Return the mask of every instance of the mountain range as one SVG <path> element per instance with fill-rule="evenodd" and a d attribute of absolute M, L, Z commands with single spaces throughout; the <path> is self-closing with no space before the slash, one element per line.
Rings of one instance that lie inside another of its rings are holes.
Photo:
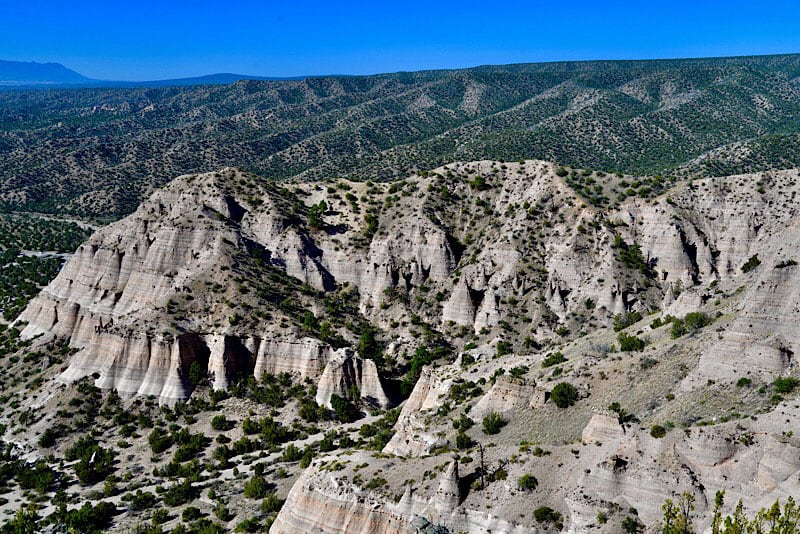
<path fill-rule="evenodd" d="M 57 88 L 102 88 L 183 86 L 217 84 L 229 84 L 244 79 L 267 80 L 290 79 L 299 79 L 303 77 L 291 77 L 287 78 L 258 76 L 227 73 L 220 73 L 191 77 L 142 81 L 101 80 L 89 78 L 58 63 L 44 63 L 0 60 L 0 90 L 6 89 Z"/>
<path fill-rule="evenodd" d="M 477 67 L 470 69 L 271 81 L 242 80 L 228 85 L 0 91 L 0 207 L 5 208 L 119 217 L 133 210 L 152 190 L 180 174 L 233 165 L 272 179 L 318 180 L 335 176 L 382 182 L 458 160 L 538 158 L 601 171 L 685 177 L 724 175 L 800 165 L 800 55 L 679 60 L 566 62 Z"/>

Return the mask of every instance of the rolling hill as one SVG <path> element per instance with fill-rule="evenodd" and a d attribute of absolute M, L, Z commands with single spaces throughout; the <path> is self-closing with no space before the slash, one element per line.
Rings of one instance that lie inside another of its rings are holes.
<path fill-rule="evenodd" d="M 4 209 L 119 216 L 131 212 L 151 190 L 179 174 L 233 165 L 265 177 L 308 181 L 332 177 L 385 181 L 457 160 L 542 158 L 578 167 L 637 174 L 718 175 L 800 165 L 796 141 L 800 126 L 800 55 L 748 57 L 652 61 L 598 61 L 486 66 L 462 70 L 409 72 L 368 76 L 311 78 L 299 80 L 244 80 L 228 85 L 146 88 L 107 88 L 40 91 L 7 91 L 0 93 L 0 197 Z"/>

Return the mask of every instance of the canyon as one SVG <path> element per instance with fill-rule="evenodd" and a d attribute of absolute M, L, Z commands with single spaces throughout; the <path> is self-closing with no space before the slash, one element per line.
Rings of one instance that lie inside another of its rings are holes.
<path fill-rule="evenodd" d="M 359 446 L 314 452 L 314 458 L 276 486 L 286 501 L 272 524 L 271 532 L 521 532 L 553 530 L 615 532 L 626 518 L 648 528 L 659 523 L 663 501 L 693 494 L 697 529 L 709 526 L 716 490 L 726 490 L 726 514 L 741 500 L 749 513 L 800 493 L 800 442 L 792 431 L 800 414 L 793 389 L 780 390 L 779 381 L 797 373 L 795 355 L 800 348 L 797 208 L 798 170 L 683 180 L 664 192 L 618 195 L 638 178 L 563 167 L 539 160 L 456 162 L 391 183 L 336 181 L 279 184 L 234 168 L 182 176 L 155 192 L 132 214 L 93 233 L 19 317 L 22 341 L 42 350 L 56 342 L 66 343 L 72 355 L 47 373 L 47 385 L 22 394 L 21 409 L 44 413 L 14 439 L 26 451 L 53 420 L 54 405 L 76 384 L 91 384 L 133 408 L 144 398 L 170 411 L 195 400 L 282 375 L 309 389 L 320 409 L 335 410 L 344 401 L 360 410 L 364 419 L 346 428 L 355 433 L 393 410 L 397 418 L 379 451 Z M 233 397 L 222 401 L 228 413 L 298 422 L 294 407 L 271 411 Z M 612 205 L 595 206 L 572 184 L 581 175 L 620 200 Z M 574 388 L 574 398 L 557 405 L 562 383 Z M 543 506 L 556 513 L 544 521 L 531 512 Z M 488 416 L 503 419 L 499 430 L 486 429 Z M 533 476 L 537 484 L 522 487 L 524 475 Z M 370 350 L 370 331 L 381 350 Z"/>

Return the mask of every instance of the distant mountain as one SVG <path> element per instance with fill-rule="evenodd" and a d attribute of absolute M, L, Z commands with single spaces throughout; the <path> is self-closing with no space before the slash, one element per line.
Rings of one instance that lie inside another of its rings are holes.
<path fill-rule="evenodd" d="M 47 63 L 12 61 L 0 60 L 0 85 L 65 84 L 86 83 L 92 80 L 58 63 Z"/>
<path fill-rule="evenodd" d="M 175 87 L 202 85 L 225 85 L 244 80 L 259 80 L 263 81 L 286 80 L 299 80 L 305 77 L 268 77 L 229 73 L 218 73 L 201 76 L 160 80 L 138 81 L 100 80 L 89 78 L 58 63 L 43 63 L 0 60 L 0 88 L 34 88 L 41 87 L 72 88 L 76 87 L 97 88 Z"/>
<path fill-rule="evenodd" d="M 226 85 L 244 80 L 274 81 L 283 80 L 300 80 L 306 78 L 302 76 L 296 77 L 267 77 L 229 73 L 217 73 L 206 75 L 193 77 L 135 82 L 121 81 L 106 81 L 88 84 L 92 87 L 124 88 L 131 87 L 178 87 L 200 85 Z"/>

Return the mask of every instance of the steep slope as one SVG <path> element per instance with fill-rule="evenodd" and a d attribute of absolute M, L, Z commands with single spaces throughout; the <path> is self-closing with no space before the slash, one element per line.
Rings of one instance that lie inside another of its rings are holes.
<path fill-rule="evenodd" d="M 634 201 L 607 215 L 624 239 L 638 244 L 665 290 L 661 314 L 638 322 L 622 332 L 646 340 L 644 354 L 627 348 L 615 357 L 613 345 L 623 339 L 603 329 L 559 348 L 562 364 L 554 370 L 545 351 L 495 359 L 489 346 L 465 352 L 453 365 L 423 372 L 396 425 L 396 433 L 383 452 L 368 459 L 372 475 L 388 482 L 382 487 L 347 484 L 352 477 L 369 481 L 370 473 L 354 470 L 346 455 L 318 460 L 295 485 L 272 530 L 286 533 L 312 524 L 329 533 L 377 526 L 399 530 L 437 525 L 450 531 L 513 532 L 548 527 L 531 514 L 531 502 L 555 508 L 569 532 L 611 531 L 624 520 L 655 526 L 661 517 L 663 501 L 687 491 L 695 500 L 698 528 L 708 526 L 716 490 L 726 490 L 727 514 L 741 498 L 750 513 L 798 493 L 798 442 L 791 432 L 799 414 L 795 401 L 784 402 L 777 378 L 796 373 L 796 268 L 792 253 L 797 250 L 796 219 L 797 170 L 699 181 L 656 201 Z M 666 312 L 681 315 L 699 311 L 714 320 L 714 329 L 677 330 Z M 463 425 L 465 418 L 477 421 L 493 412 L 502 414 L 508 424 L 495 437 Z M 577 385 L 579 401 L 565 412 L 550 401 L 556 382 Z M 462 476 L 450 469 L 443 452 L 461 448 Z M 456 488 L 455 501 L 437 508 L 443 485 Z M 539 479 L 531 491 L 516 484 L 526 474 Z M 503 378 L 510 368 L 525 378 Z M 474 446 L 491 442 L 480 453 Z"/>
<path fill-rule="evenodd" d="M 555 167 L 541 162 L 509 165 L 480 161 L 469 165 L 458 164 L 390 186 L 338 182 L 332 186 L 298 185 L 292 193 L 233 170 L 181 178 L 156 193 L 131 216 L 100 231 L 81 247 L 55 280 L 23 313 L 25 339 L 42 334 L 68 338 L 73 346 L 82 349 L 62 378 L 68 382 L 99 371 L 98 386 L 119 389 L 121 393 L 154 394 L 166 402 L 188 398 L 187 371 L 194 361 L 213 372 L 220 388 L 234 375 L 258 369 L 302 370 L 309 364 L 261 363 L 259 351 L 275 344 L 265 341 L 276 336 L 299 348 L 307 345 L 299 328 L 303 310 L 315 310 L 314 291 L 331 292 L 339 288 L 354 288 L 359 311 L 377 326 L 394 333 L 415 348 L 415 328 L 404 321 L 410 316 L 452 340 L 472 332 L 487 340 L 499 335 L 515 346 L 535 344 L 559 328 L 568 328 L 594 314 L 584 304 L 596 301 L 599 319 L 634 306 L 645 308 L 661 301 L 661 291 L 653 278 L 627 272 L 609 245 L 614 233 L 600 224 L 597 212 L 578 206 L 579 199 L 554 175 Z M 257 280 L 265 268 L 277 277 L 280 271 L 304 283 L 293 290 L 302 293 L 276 319 L 288 312 L 295 329 L 275 329 L 276 320 L 259 325 L 265 306 L 286 304 L 289 285 L 279 289 Z M 318 229 L 304 220 L 306 213 L 323 201 L 328 208 Z M 473 202 L 500 219 L 480 218 L 463 209 Z M 573 219 L 595 225 L 597 234 L 584 236 L 585 229 L 573 227 Z M 528 234 L 535 227 L 537 240 Z"/>
<path fill-rule="evenodd" d="M 229 410 L 243 420 L 196 469 L 235 499 L 244 483 L 230 463 L 241 461 L 245 476 L 267 477 L 287 500 L 271 528 L 276 532 L 408 531 L 412 528 L 475 532 L 524 532 L 536 529 L 612 532 L 624 521 L 656 526 L 664 500 L 686 491 L 695 497 L 696 527 L 707 527 L 717 489 L 727 490 L 725 514 L 742 498 L 748 513 L 798 492 L 800 445 L 792 430 L 797 421 L 798 279 L 797 170 L 692 180 L 660 194 L 639 195 L 646 183 L 639 178 L 565 169 L 547 162 L 457 162 L 389 184 L 338 180 L 281 186 L 235 169 L 180 177 L 154 194 L 135 213 L 96 232 L 22 314 L 22 339 L 41 355 L 57 340 L 77 351 L 61 367 L 42 364 L 45 374 L 78 386 L 43 387 L 45 375 L 1 417 L 12 425 L 20 448 L 44 431 L 69 390 L 117 390 L 131 409 L 155 410 L 155 399 L 167 415 L 198 409 L 185 421 L 196 433 L 208 428 L 215 409 Z M 159 461 L 154 486 L 181 469 L 182 459 Z M 334 412 L 341 426 L 326 431 L 306 425 Z M 297 412 L 271 389 L 278 382 L 301 402 Z M 141 465 L 151 450 L 137 440 L 130 466 Z M 245 402 L 245 391 L 257 391 L 267 406 Z M 131 507 L 118 524 L 130 525 L 141 516 Z M 620 194 L 613 206 L 594 200 Z M 109 429 L 109 444 L 121 435 Z"/>

